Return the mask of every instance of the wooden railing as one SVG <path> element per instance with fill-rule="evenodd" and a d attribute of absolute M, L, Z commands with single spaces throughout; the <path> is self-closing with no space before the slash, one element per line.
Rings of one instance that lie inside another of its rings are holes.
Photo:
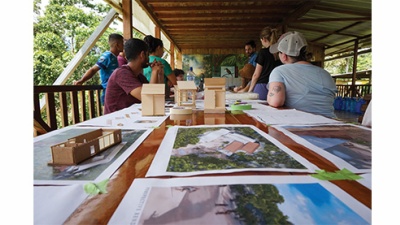
<path fill-rule="evenodd" d="M 100 97 L 102 89 L 102 85 L 85 85 L 81 86 L 67 85 L 55 85 L 51 86 L 34 86 L 34 126 L 38 135 L 47 132 L 78 123 L 93 118 L 100 116 L 104 113 L 100 101 Z M 355 88 L 356 92 L 354 96 L 361 97 L 371 94 L 371 85 L 356 85 Z M 352 97 L 352 92 L 351 85 L 337 85 L 338 91 L 337 96 L 346 97 Z M 45 100 L 43 110 L 42 108 L 40 100 L 44 96 Z"/>
<path fill-rule="evenodd" d="M 54 85 L 50 86 L 34 86 L 34 132 L 36 128 L 37 135 L 54 130 L 94 118 L 102 115 L 103 111 L 100 99 L 101 92 L 103 88 L 101 85 L 85 85 L 81 86 L 69 85 Z M 41 102 L 42 97 L 45 101 Z"/>
<path fill-rule="evenodd" d="M 336 95 L 336 96 L 347 97 L 362 97 L 372 93 L 371 87 L 373 87 L 370 84 L 366 85 L 355 85 L 354 90 L 354 92 L 351 85 L 336 85 L 338 92 Z"/>

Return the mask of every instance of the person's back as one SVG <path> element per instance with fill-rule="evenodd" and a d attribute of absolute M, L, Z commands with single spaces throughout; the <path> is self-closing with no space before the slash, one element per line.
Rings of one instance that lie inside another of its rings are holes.
<path fill-rule="evenodd" d="M 275 68 L 270 75 L 268 86 L 269 90 L 267 100 L 268 104 L 273 107 L 279 107 L 283 106 L 332 118 L 336 118 L 333 105 L 334 100 L 337 89 L 332 77 L 327 71 L 320 67 L 313 65 L 306 60 L 307 51 L 306 53 L 307 42 L 301 33 L 295 32 L 287 32 L 280 37 L 277 43 L 270 47 L 271 53 L 278 53 L 280 61 L 284 64 Z"/>
<path fill-rule="evenodd" d="M 303 111 L 321 115 L 332 118 L 335 118 L 333 103 L 337 89 L 330 74 L 325 70 L 317 66 L 310 64 L 285 64 L 274 69 L 271 73 L 270 82 L 281 82 L 285 84 L 286 92 L 285 106 Z"/>

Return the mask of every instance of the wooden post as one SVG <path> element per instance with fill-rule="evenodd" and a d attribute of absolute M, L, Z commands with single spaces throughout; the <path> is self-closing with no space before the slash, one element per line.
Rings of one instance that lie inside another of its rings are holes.
<path fill-rule="evenodd" d="M 356 83 L 357 75 L 356 77 L 357 71 L 357 67 L 358 49 L 358 39 L 356 39 L 354 45 L 353 65 L 352 81 L 351 90 L 351 97 L 356 97 L 357 92 L 356 87 Z"/>

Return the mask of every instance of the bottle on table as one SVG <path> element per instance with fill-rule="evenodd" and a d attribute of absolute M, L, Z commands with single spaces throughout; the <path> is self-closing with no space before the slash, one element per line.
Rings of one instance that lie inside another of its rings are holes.
<path fill-rule="evenodd" d="M 193 71 L 193 67 L 190 67 L 189 71 L 187 72 L 186 79 L 188 81 L 194 81 L 196 76 Z"/>

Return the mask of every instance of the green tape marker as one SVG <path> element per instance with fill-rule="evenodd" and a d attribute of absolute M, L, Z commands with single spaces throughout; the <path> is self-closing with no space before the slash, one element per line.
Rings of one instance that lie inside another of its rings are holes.
<path fill-rule="evenodd" d="M 234 104 L 232 105 L 231 106 L 231 110 L 248 110 L 252 109 L 252 105 L 250 104 Z"/>
<path fill-rule="evenodd" d="M 109 181 L 109 179 L 106 179 L 102 181 L 97 183 L 93 183 L 91 182 L 84 185 L 84 190 L 87 194 L 91 195 L 102 194 L 108 193 L 107 192 L 106 188 Z"/>

